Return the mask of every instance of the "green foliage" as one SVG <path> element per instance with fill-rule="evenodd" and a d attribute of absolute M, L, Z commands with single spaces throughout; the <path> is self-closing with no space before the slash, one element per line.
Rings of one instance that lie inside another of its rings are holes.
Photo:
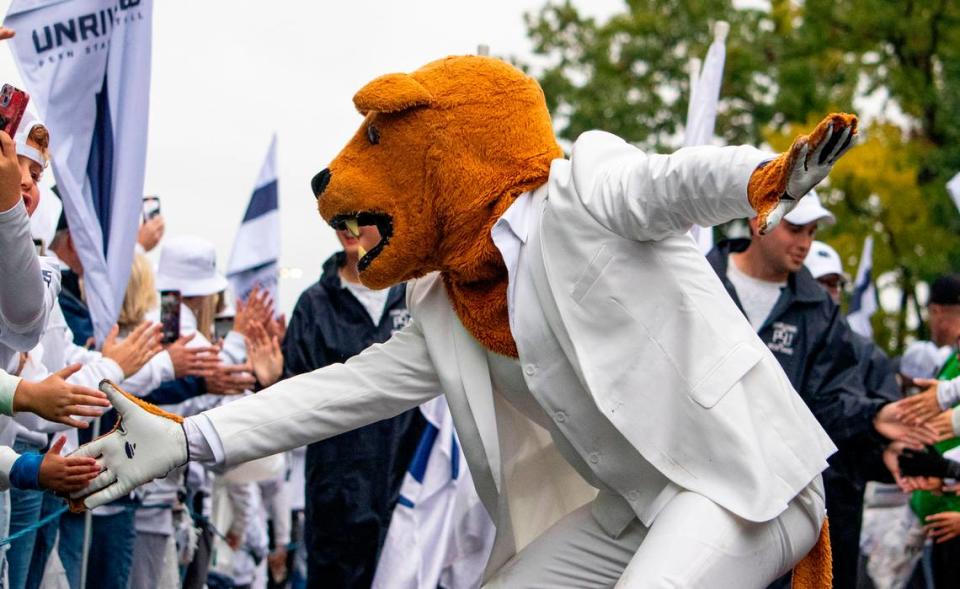
<path fill-rule="evenodd" d="M 945 182 L 960 169 L 960 4 L 955 0 L 771 0 L 768 9 L 736 8 L 731 0 L 627 0 L 623 11 L 602 22 L 583 16 L 570 1 L 548 3 L 525 19 L 540 67 L 534 69 L 542 83 L 561 138 L 572 140 L 586 129 L 606 129 L 651 150 L 670 151 L 680 146 L 689 93 L 688 60 L 704 56 L 711 40 L 711 24 L 722 19 L 731 25 L 715 135 L 727 143 L 765 143 L 783 150 L 798 133 L 808 131 L 824 114 L 865 104 L 877 116 L 862 128 L 862 142 L 842 160 L 821 192 L 838 217 L 838 224 L 822 235 L 838 249 L 851 271 L 856 267 L 865 236 L 875 234 L 874 275 L 892 272 L 904 294 L 898 312 L 874 316 L 878 342 L 896 354 L 916 334 L 908 330 L 907 314 L 920 309 L 914 294 L 917 283 L 960 267 L 960 215 L 946 193 Z"/>

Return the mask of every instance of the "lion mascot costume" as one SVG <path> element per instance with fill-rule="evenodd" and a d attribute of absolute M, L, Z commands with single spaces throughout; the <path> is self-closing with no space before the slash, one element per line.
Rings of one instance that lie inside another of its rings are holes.
<path fill-rule="evenodd" d="M 486 587 L 763 587 L 795 568 L 794 587 L 829 587 L 830 559 L 820 475 L 835 448 L 686 233 L 692 227 L 757 216 L 761 232 L 773 227 L 821 179 L 855 139 L 857 119 L 853 115 L 832 114 L 783 154 L 773 156 L 747 146 L 686 148 L 670 155 L 648 155 L 611 134 L 592 130 L 574 142 L 568 160 L 557 143 L 541 87 L 503 60 L 465 55 L 438 60 L 410 74 L 389 74 L 371 81 L 353 97 L 363 125 L 333 162 L 312 179 L 320 213 L 329 224 L 360 234 L 362 225 L 378 228 L 361 240 L 360 278 L 373 289 L 407 281 L 412 324 L 347 362 L 280 382 L 258 394 L 183 420 L 148 406 L 106 382 L 102 386 L 120 413 L 123 425 L 77 451 L 100 458 L 104 471 L 74 502 L 81 509 L 103 504 L 189 460 L 231 465 L 303 445 L 391 416 L 445 393 L 479 495 L 498 529 L 484 581 Z"/>

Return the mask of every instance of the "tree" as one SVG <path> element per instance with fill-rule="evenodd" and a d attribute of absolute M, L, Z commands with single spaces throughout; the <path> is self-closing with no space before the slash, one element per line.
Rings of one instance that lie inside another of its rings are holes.
<path fill-rule="evenodd" d="M 627 0 L 623 11 L 602 22 L 583 17 L 570 1 L 548 3 L 525 19 L 540 67 L 536 68 L 562 138 L 570 140 L 591 127 L 606 129 L 651 150 L 670 151 L 680 146 L 689 93 L 688 60 L 703 56 L 711 40 L 710 25 L 718 19 L 731 23 L 716 134 L 724 143 L 766 143 L 777 149 L 832 110 L 855 111 L 854 105 L 873 105 L 873 118 L 862 128 L 862 144 L 845 156 L 821 192 L 838 217 L 838 225 L 822 235 L 837 247 L 850 268 L 855 268 L 865 235 L 875 234 L 874 276 L 893 271 L 903 294 L 898 312 L 875 316 L 877 342 L 897 354 L 913 336 L 906 324 L 907 312 L 919 309 L 915 285 L 960 266 L 960 218 L 943 185 L 960 167 L 960 48 L 960 7 L 954 0 L 803 0 L 772 0 L 768 9 L 735 8 L 730 0 Z"/>

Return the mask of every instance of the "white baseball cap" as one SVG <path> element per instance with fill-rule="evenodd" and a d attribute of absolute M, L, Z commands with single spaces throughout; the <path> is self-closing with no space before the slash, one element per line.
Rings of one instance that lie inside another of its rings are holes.
<path fill-rule="evenodd" d="M 179 290 L 183 297 L 204 296 L 219 293 L 227 288 L 227 279 L 216 270 L 216 253 L 214 245 L 210 242 L 201 238 L 190 236 L 174 236 L 166 239 L 160 253 L 156 282 L 158 290 Z"/>
<path fill-rule="evenodd" d="M 783 217 L 784 220 L 794 225 L 806 225 L 815 221 L 832 226 L 837 220 L 832 213 L 822 205 L 819 197 L 815 190 L 810 190 L 809 193 L 800 199 L 797 204 L 788 214 Z"/>
<path fill-rule="evenodd" d="M 910 344 L 905 351 L 901 359 L 899 372 L 911 378 L 935 378 L 939 367 L 947 360 L 952 353 L 952 347 L 946 346 L 939 348 L 931 341 L 918 341 Z"/>
<path fill-rule="evenodd" d="M 22 118 L 14 138 L 17 154 L 19 156 L 24 156 L 46 168 L 48 161 L 39 150 L 27 143 L 27 139 L 35 126 L 44 126 L 42 121 L 33 116 L 29 111 L 25 111 Z"/>
<path fill-rule="evenodd" d="M 839 254 L 832 247 L 825 243 L 820 241 L 813 241 L 804 263 L 815 279 L 832 274 L 837 274 L 841 276 L 846 277 Z"/>

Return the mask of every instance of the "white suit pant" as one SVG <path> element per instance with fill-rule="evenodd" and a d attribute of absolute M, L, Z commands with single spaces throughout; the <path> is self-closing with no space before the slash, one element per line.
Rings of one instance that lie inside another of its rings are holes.
<path fill-rule="evenodd" d="M 791 569 L 816 544 L 824 516 L 823 482 L 818 478 L 802 491 L 776 519 L 761 523 L 751 522 L 738 517 L 699 494 L 682 491 L 666 505 L 648 529 L 635 519 L 619 536 L 612 537 L 594 520 L 590 503 L 569 514 L 515 556 L 484 586 L 488 589 L 544 589 L 613 587 L 620 589 L 729 587 L 762 589 Z"/>

